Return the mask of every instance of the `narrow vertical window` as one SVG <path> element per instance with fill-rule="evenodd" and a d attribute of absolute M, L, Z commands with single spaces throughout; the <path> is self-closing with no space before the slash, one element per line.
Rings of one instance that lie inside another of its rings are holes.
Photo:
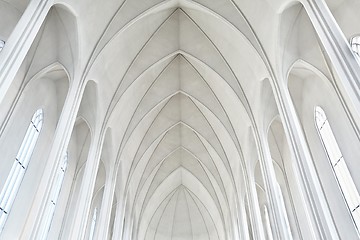
<path fill-rule="evenodd" d="M 89 238 L 89 240 L 93 240 L 94 235 L 95 231 L 96 222 L 97 218 L 97 208 L 95 208 L 94 211 L 91 223 Z"/>
<path fill-rule="evenodd" d="M 351 38 L 350 40 L 350 44 L 352 51 L 357 55 L 355 56 L 360 57 L 360 36 L 355 36 Z"/>
<path fill-rule="evenodd" d="M 63 158 L 57 171 L 53 185 L 50 194 L 49 202 L 47 203 L 40 228 L 39 235 L 39 239 L 47 239 L 47 236 L 51 225 L 55 210 L 58 198 L 60 193 L 61 187 L 63 182 L 68 161 L 68 154 L 67 151 Z"/>
<path fill-rule="evenodd" d="M 315 120 L 317 129 L 333 169 L 346 203 L 356 226 L 358 229 L 360 226 L 360 212 L 359 207 L 360 201 L 360 197 L 352 178 L 342 154 L 337 143 L 334 135 L 327 118 L 323 109 L 317 106 L 315 109 Z"/>
<path fill-rule="evenodd" d="M 19 189 L 27 168 L 29 162 L 42 127 L 43 123 L 43 109 L 38 109 L 33 116 L 24 138 L 21 145 L 9 174 L 7 178 L 4 186 L 0 194 L 0 232 L 2 231 L 8 215 L 10 211 L 16 195 Z"/>

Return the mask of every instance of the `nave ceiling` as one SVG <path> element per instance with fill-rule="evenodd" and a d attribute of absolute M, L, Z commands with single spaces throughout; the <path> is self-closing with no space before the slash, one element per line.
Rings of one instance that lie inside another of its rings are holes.
<path fill-rule="evenodd" d="M 120 181 L 125 181 L 124 190 L 127 200 L 126 213 L 136 226 L 130 234 L 139 239 L 215 239 L 225 239 L 229 233 L 236 230 L 231 229 L 237 198 L 244 189 L 244 168 L 245 164 L 240 141 L 251 133 L 251 122 L 254 121 L 251 103 L 255 103 L 263 79 L 267 77 L 266 66 L 262 59 L 261 49 L 246 21 L 230 1 L 222 6 L 220 13 L 226 13 L 230 20 L 212 10 L 217 8 L 217 4 L 206 1 L 202 3 L 183 1 L 147 2 L 148 5 L 127 1 L 121 6 L 97 44 L 89 63 L 87 79 L 98 79 L 98 94 L 102 99 L 104 108 L 97 110 L 105 112 L 105 120 L 111 129 L 114 145 L 119 147 L 116 151 L 121 167 Z"/>
<path fill-rule="evenodd" d="M 57 58 L 59 65 L 65 66 L 58 78 L 69 77 L 69 87 L 77 78 L 84 92 L 75 126 L 79 144 L 83 144 L 80 156 L 89 148 L 88 131 L 91 138 L 101 133 L 105 137 L 101 159 L 104 168 L 103 175 L 112 167 L 118 168 L 115 196 L 118 202 L 124 202 L 124 236 L 134 239 L 231 239 L 238 216 L 240 202 L 245 202 L 244 197 L 249 178 L 257 180 L 257 188 L 264 188 L 258 162 L 261 149 L 261 138 L 266 138 L 273 119 L 280 119 L 273 92 L 273 78 L 277 77 L 285 82 L 293 63 L 299 58 L 307 60 L 328 77 L 331 71 L 323 60 L 322 47 L 317 41 L 312 27 L 301 6 L 292 1 L 238 0 L 173 0 L 77 1 L 63 0 L 53 7 L 30 52 L 33 58 L 24 64 L 27 72 L 24 78 L 27 82 L 50 61 Z M 273 159 L 280 166 L 283 162 L 277 143 L 286 141 L 283 133 L 272 133 L 274 137 L 270 150 L 278 159 Z M 53 42 L 57 42 L 57 49 L 47 55 L 37 46 L 52 46 Z M 12 7 L 21 13 L 21 6 L 27 1 L 15 1 Z M 341 8 L 341 2 L 329 1 L 331 8 Z M 283 129 L 279 120 L 273 129 Z M 79 157 L 81 164 L 86 161 L 86 157 Z M 47 56 L 46 60 L 36 60 L 42 56 Z M 84 128 L 80 123 L 87 122 Z M 55 67 L 54 72 L 61 71 Z"/>

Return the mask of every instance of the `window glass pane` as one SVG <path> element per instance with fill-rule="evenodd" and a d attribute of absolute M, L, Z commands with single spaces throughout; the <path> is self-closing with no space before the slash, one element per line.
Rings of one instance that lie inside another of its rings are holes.
<path fill-rule="evenodd" d="M 333 135 L 332 131 L 328 122 L 327 120 L 326 122 L 323 126 L 323 127 L 320 131 L 326 150 L 333 165 L 335 165 L 338 160 L 342 157 L 342 154 Z"/>
<path fill-rule="evenodd" d="M 333 168 L 335 175 L 348 207 L 356 226 L 360 226 L 360 214 L 359 210 L 360 197 L 341 152 L 329 123 L 326 117 L 325 112 L 319 107 L 315 107 L 315 123 L 329 159 Z"/>
<path fill-rule="evenodd" d="M 360 208 L 358 208 L 354 211 L 353 212 L 353 217 L 355 222 L 358 227 L 360 223 Z"/>
<path fill-rule="evenodd" d="M 63 182 L 67 164 L 68 160 L 68 153 L 66 153 L 62 159 L 62 160 L 56 174 L 54 181 L 53 186 L 50 193 L 49 201 L 47 204 L 42 220 L 41 226 L 40 226 L 38 239 L 44 240 L 47 239 L 48 234 L 52 222 L 56 207 L 61 188 Z"/>
<path fill-rule="evenodd" d="M 354 50 L 352 51 L 358 55 L 356 56 L 360 56 L 360 36 L 357 36 L 353 37 L 350 41 L 351 49 Z"/>
<path fill-rule="evenodd" d="M 355 185 L 352 179 L 348 169 L 345 162 L 342 157 L 342 160 L 338 163 L 334 169 L 338 178 L 339 183 L 341 187 L 343 190 L 344 195 L 347 202 L 351 211 L 355 209 L 358 205 L 360 202 L 360 198 Z"/>
<path fill-rule="evenodd" d="M 42 127 L 43 117 L 43 109 L 38 109 L 33 116 L 14 161 L 13 165 L 6 180 L 5 184 L 0 194 L 0 233 L 5 225 L 6 220 L 21 184 L 23 178 L 29 161 L 34 150 L 40 131 Z"/>

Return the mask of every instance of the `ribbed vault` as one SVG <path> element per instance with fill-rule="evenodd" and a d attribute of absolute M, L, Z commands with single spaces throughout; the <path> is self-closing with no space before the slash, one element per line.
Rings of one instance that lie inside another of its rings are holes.
<path fill-rule="evenodd" d="M 210 1 L 171 1 L 125 1 L 115 12 L 106 29 L 97 43 L 89 63 L 88 72 L 89 79 L 100 79 L 99 89 L 105 118 L 106 126 L 111 127 L 117 149 L 117 163 L 121 163 L 121 169 L 118 178 L 118 196 L 122 197 L 124 202 L 123 239 L 131 239 L 233 239 L 237 220 L 237 213 L 241 194 L 244 190 L 245 163 L 241 146 L 253 122 L 252 104 L 255 104 L 254 91 L 259 91 L 261 82 L 256 80 L 267 78 L 266 69 L 260 47 L 247 21 L 237 7 L 230 1 L 224 1 L 220 4 Z"/>
<path fill-rule="evenodd" d="M 0 239 L 80 239 L 154 240 L 345 239 L 358 239 L 360 226 L 355 206 L 359 204 L 360 175 L 356 172 L 360 156 L 360 130 L 358 83 L 360 69 L 357 63 L 359 52 L 354 47 L 360 31 L 359 16 L 360 1 L 352 0 L 116 0 L 0 0 L 0 151 L 1 155 L 0 184 L 2 188 L 0 216 Z M 317 111 L 321 107 L 327 116 L 322 127 L 315 126 Z M 29 123 L 35 113 L 43 113 L 42 127 Z M 337 163 L 333 164 L 332 151 L 336 152 Z"/>

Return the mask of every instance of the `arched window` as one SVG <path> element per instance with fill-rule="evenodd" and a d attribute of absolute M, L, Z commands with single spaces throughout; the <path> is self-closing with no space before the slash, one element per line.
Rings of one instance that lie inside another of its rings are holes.
<path fill-rule="evenodd" d="M 58 198 L 60 193 L 61 187 L 63 182 L 68 161 L 68 153 L 66 152 L 58 169 L 55 178 L 52 189 L 51 189 L 49 201 L 46 206 L 39 232 L 39 239 L 47 239 L 47 237 L 51 224 L 55 210 Z"/>
<path fill-rule="evenodd" d="M 360 228 L 360 212 L 359 207 L 360 201 L 360 197 L 352 178 L 348 169 L 346 163 L 340 150 L 332 130 L 323 109 L 317 106 L 315 109 L 315 120 L 317 129 L 333 169 L 339 185 L 344 197 L 352 217 L 354 221 L 357 228 Z"/>
<path fill-rule="evenodd" d="M 97 208 L 95 208 L 94 211 L 91 223 L 89 238 L 89 240 L 92 240 L 94 236 L 96 223 L 97 217 Z"/>
<path fill-rule="evenodd" d="M 19 189 L 30 159 L 33 152 L 39 135 L 43 124 L 43 109 L 38 109 L 33 116 L 30 124 L 28 128 L 9 174 L 0 195 L 0 233 L 3 228 L 12 205 L 14 201 L 16 195 Z"/>

